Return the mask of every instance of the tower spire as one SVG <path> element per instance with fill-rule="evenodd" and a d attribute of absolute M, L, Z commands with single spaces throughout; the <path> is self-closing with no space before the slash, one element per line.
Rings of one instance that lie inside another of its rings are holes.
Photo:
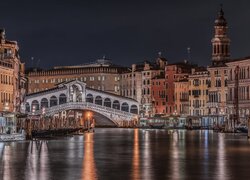
<path fill-rule="evenodd" d="M 230 49 L 229 51 L 230 44 L 230 40 L 227 35 L 227 30 L 228 28 L 226 19 L 224 17 L 223 5 L 221 3 L 220 5 L 220 10 L 219 10 L 217 18 L 216 17 L 214 27 L 215 31 L 214 36 L 211 41 L 212 43 L 212 63 L 214 66 L 219 65 L 223 65 L 230 57 Z"/>

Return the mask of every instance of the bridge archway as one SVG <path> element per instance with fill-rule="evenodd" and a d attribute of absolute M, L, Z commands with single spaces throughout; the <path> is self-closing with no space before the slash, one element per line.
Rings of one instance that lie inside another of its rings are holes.
<path fill-rule="evenodd" d="M 95 100 L 95 104 L 100 105 L 102 105 L 102 97 L 100 96 L 96 96 Z"/>
<path fill-rule="evenodd" d="M 72 84 L 74 85 L 70 86 L 70 93 L 71 91 L 70 96 L 71 96 L 70 99 L 74 102 L 82 102 L 82 98 L 83 88 L 80 84 L 76 83 L 77 84 Z"/>
<path fill-rule="evenodd" d="M 37 100 L 33 100 L 31 106 L 33 111 L 34 110 L 39 110 L 39 102 Z"/>
<path fill-rule="evenodd" d="M 137 114 L 138 114 L 138 107 L 136 105 L 132 105 L 130 108 L 130 113 Z"/>
<path fill-rule="evenodd" d="M 110 98 L 105 98 L 104 101 L 104 106 L 112 108 L 111 107 L 111 102 Z"/>
<path fill-rule="evenodd" d="M 96 127 L 117 127 L 117 124 L 115 123 L 107 117 L 100 113 L 93 111 L 88 110 L 84 110 L 84 113 L 91 112 L 92 116 L 91 118 L 95 120 L 95 123 Z M 86 115 L 83 115 L 83 117 L 86 117 Z"/>
<path fill-rule="evenodd" d="M 47 98 L 42 98 L 41 103 L 41 108 L 48 108 L 49 105 L 48 100 Z"/>
<path fill-rule="evenodd" d="M 114 100 L 113 103 L 112 108 L 115 109 L 120 110 L 120 102 L 118 100 Z"/>
<path fill-rule="evenodd" d="M 93 103 L 94 99 L 92 94 L 87 94 L 86 98 L 86 102 L 88 102 Z"/>
<path fill-rule="evenodd" d="M 50 107 L 57 106 L 58 104 L 58 102 L 56 101 L 58 101 L 56 96 L 51 96 L 50 99 Z"/>
<path fill-rule="evenodd" d="M 127 112 L 129 112 L 129 107 L 128 103 L 124 102 L 123 104 L 122 102 L 121 110 Z"/>
<path fill-rule="evenodd" d="M 65 94 L 63 93 L 59 95 L 59 105 L 62 104 L 66 103 L 67 102 L 67 98 Z"/>

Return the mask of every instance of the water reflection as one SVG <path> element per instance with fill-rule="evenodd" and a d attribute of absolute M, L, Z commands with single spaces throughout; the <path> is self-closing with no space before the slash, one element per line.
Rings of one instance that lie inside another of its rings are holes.
<path fill-rule="evenodd" d="M 137 129 L 134 129 L 134 133 L 133 148 L 133 154 L 132 171 L 132 179 L 136 180 L 140 179 L 140 157 L 139 140 L 139 129 L 135 128 Z"/>
<path fill-rule="evenodd" d="M 219 179 L 228 179 L 228 174 L 226 166 L 226 162 L 227 160 L 225 156 L 226 156 L 225 151 L 225 140 L 223 136 L 223 134 L 219 134 L 218 140 L 219 142 L 218 141 L 217 157 L 218 155 L 217 160 L 217 170 L 218 168 L 217 177 Z"/>
<path fill-rule="evenodd" d="M 94 133 L 85 133 L 84 136 L 84 155 L 83 164 L 82 179 L 85 180 L 93 180 L 98 179 L 96 171 L 96 169 L 94 157 L 94 141 L 93 139 Z"/>
<path fill-rule="evenodd" d="M 152 170 L 151 153 L 151 148 L 150 144 L 151 146 L 150 137 L 150 132 L 148 131 L 143 131 L 144 133 L 144 137 L 143 146 L 144 144 L 142 151 L 143 155 L 142 170 L 143 168 L 142 175 L 142 179 L 152 179 Z"/>
<path fill-rule="evenodd" d="M 29 146 L 26 161 L 25 175 L 25 179 L 40 180 L 45 180 L 49 179 L 50 175 L 50 170 L 48 152 L 47 141 L 31 141 L 30 143 L 29 141 Z"/>
<path fill-rule="evenodd" d="M 173 140 L 172 143 L 172 148 L 171 153 L 172 151 L 171 158 L 171 166 L 172 178 L 180 179 L 180 174 L 179 170 L 180 168 L 179 161 L 180 163 L 179 158 L 179 153 L 178 140 L 179 136 L 178 131 L 174 131 L 172 135 Z"/>
<path fill-rule="evenodd" d="M 95 133 L 88 133 L 83 136 L 78 136 L 46 141 L 21 142 L 9 143 L 0 143 L 0 179 L 7 180 L 17 180 L 21 179 L 34 180 L 62 180 L 75 180 L 84 179 L 88 180 L 103 179 L 148 179 L 234 179 L 249 179 L 250 155 L 250 144 L 245 137 L 235 135 L 214 133 L 211 131 L 183 131 L 179 130 L 178 132 L 159 130 L 121 129 L 97 129 Z"/>

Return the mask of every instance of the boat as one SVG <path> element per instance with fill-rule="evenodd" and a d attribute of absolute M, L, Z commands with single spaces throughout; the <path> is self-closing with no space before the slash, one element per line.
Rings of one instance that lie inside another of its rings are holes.
<path fill-rule="evenodd" d="M 0 142 L 7 142 L 18 141 L 22 141 L 26 139 L 25 134 L 23 133 L 14 133 L 12 134 L 0 134 Z"/>
<path fill-rule="evenodd" d="M 165 125 L 166 120 L 165 119 L 155 118 L 141 118 L 140 121 L 140 126 L 139 126 L 140 128 L 149 129 L 162 129 L 166 126 Z"/>
<path fill-rule="evenodd" d="M 243 133 L 248 133 L 248 127 L 245 125 L 240 125 L 236 127 L 235 130 L 236 132 Z"/>

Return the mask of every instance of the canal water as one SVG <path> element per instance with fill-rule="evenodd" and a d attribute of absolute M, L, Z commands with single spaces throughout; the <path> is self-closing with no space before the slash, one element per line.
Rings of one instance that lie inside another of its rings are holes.
<path fill-rule="evenodd" d="M 175 131 L 159 130 L 125 129 L 96 129 L 95 133 L 87 133 L 82 136 L 77 136 L 45 141 L 33 141 L 5 143 L 0 143 L 0 179 L 7 180 L 19 180 L 23 179 L 38 180 L 76 180 L 80 179 L 85 180 L 102 179 L 113 180 L 160 179 L 158 180 L 169 179 L 250 179 L 250 143 L 245 136 L 215 133 L 211 131 L 191 131 L 179 130 Z"/>

